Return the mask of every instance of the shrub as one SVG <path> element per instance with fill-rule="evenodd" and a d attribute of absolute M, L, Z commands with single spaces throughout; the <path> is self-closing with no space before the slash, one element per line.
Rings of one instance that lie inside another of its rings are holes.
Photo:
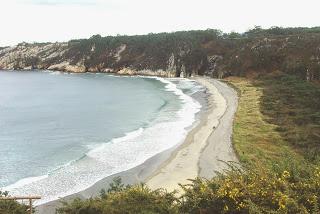
<path fill-rule="evenodd" d="M 118 180 L 100 197 L 84 200 L 76 199 L 70 203 L 64 203 L 64 207 L 57 209 L 58 213 L 64 214 L 87 213 L 85 214 L 124 213 L 319 213 L 320 199 L 320 168 L 314 168 L 301 176 L 297 178 L 288 171 L 284 170 L 280 173 L 262 168 L 238 169 L 233 167 L 232 169 L 209 180 L 200 178 L 194 179 L 191 184 L 185 185 L 181 185 L 183 192 L 182 196 L 177 196 L 176 192 L 169 193 L 162 189 L 152 190 L 143 184 L 124 187 Z"/>
<path fill-rule="evenodd" d="M 320 197 L 320 169 L 316 168 L 304 177 L 296 181 L 288 171 L 284 171 L 280 174 L 277 174 L 272 171 L 260 168 L 261 169 L 239 170 L 234 170 L 230 171 L 225 174 L 220 174 L 212 179 L 208 180 L 198 178 L 193 180 L 192 184 L 181 186 L 185 192 L 181 199 L 181 212 L 186 213 L 319 213 Z"/>
<path fill-rule="evenodd" d="M 0 200 L 0 213 L 3 214 L 24 214 L 28 213 L 29 206 L 22 204 L 21 204 L 14 200 Z M 7 197 L 9 196 L 8 192 L 4 192 L 0 191 L 0 197 Z"/>
<path fill-rule="evenodd" d="M 79 214 L 84 213 L 88 214 L 92 213 L 99 214 L 111 213 L 115 214 L 132 213 L 178 213 L 177 200 L 175 196 L 175 192 L 170 193 L 162 189 L 152 190 L 143 184 L 136 185 L 132 186 L 124 186 L 121 182 L 121 178 L 116 178 L 112 184 L 111 182 L 109 189 L 101 191 L 100 197 L 87 199 L 88 200 L 74 199 L 71 203 L 63 202 L 63 206 L 61 208 L 57 209 L 57 213 L 64 214 L 71 214 L 75 213 Z"/>

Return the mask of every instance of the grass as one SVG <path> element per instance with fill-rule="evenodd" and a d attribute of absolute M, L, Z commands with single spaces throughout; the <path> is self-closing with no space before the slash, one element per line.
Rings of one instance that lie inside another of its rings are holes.
<path fill-rule="evenodd" d="M 263 96 L 263 89 L 255 86 L 252 81 L 244 78 L 236 77 L 231 77 L 225 80 L 230 83 L 238 90 L 239 98 L 239 102 L 238 109 L 235 116 L 233 130 L 233 141 L 235 149 L 241 162 L 250 165 L 258 163 L 265 165 L 269 167 L 273 166 L 275 162 L 280 162 L 284 157 L 297 159 L 301 159 L 301 157 L 291 149 L 286 144 L 277 130 L 278 126 L 267 122 L 267 117 L 261 113 L 260 108 L 261 103 L 260 101 Z"/>
<path fill-rule="evenodd" d="M 267 117 L 267 121 L 278 126 L 277 131 L 283 139 L 286 142 L 298 153 L 305 157 L 306 161 L 318 164 L 320 163 L 320 86 L 306 81 L 303 81 L 293 76 L 286 75 L 279 73 L 264 76 L 263 81 L 258 81 L 257 85 L 263 88 L 263 95 L 261 99 L 261 112 Z"/>
<path fill-rule="evenodd" d="M 276 172 L 287 170 L 291 171 L 294 175 L 299 176 L 314 166 L 319 166 L 320 142 L 320 89 L 318 85 L 303 81 L 294 77 L 277 72 L 263 77 L 251 79 L 238 77 L 229 77 L 225 81 L 237 89 L 239 96 L 239 105 L 235 116 L 233 129 L 233 141 L 235 150 L 241 162 L 245 165 L 262 167 L 266 167 Z"/>

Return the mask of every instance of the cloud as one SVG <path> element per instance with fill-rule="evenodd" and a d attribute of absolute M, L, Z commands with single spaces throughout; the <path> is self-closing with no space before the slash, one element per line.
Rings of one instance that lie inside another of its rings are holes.
<path fill-rule="evenodd" d="M 38 5 L 82 5 L 86 6 L 91 5 L 96 5 L 101 1 L 97 0 L 20 0 L 21 2 L 29 4 Z"/>
<path fill-rule="evenodd" d="M 267 28 L 273 26 L 319 26 L 320 15 L 318 11 L 320 0 L 308 0 L 304 2 L 300 0 L 268 0 L 263 1 L 249 0 L 238 1 L 234 0 L 0 0 L 1 11 L 0 16 L 1 23 L 0 28 L 0 46 L 13 45 L 23 41 L 30 42 L 65 41 L 78 38 L 87 38 L 95 34 L 108 35 L 126 34 L 127 35 L 177 31 L 181 30 L 204 29 L 211 28 L 220 29 L 226 32 L 234 31 L 242 32 L 257 25 Z"/>

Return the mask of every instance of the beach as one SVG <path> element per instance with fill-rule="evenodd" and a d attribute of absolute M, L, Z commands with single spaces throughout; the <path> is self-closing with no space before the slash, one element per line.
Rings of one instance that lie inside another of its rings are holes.
<path fill-rule="evenodd" d="M 206 97 L 208 104 L 199 114 L 199 121 L 194 128 L 190 130 L 186 137 L 184 142 L 156 155 L 144 162 L 144 163 L 129 170 L 115 174 L 101 180 L 91 187 L 78 193 L 66 197 L 61 200 L 68 201 L 76 197 L 83 198 L 93 197 L 99 195 L 100 190 L 108 187 L 113 178 L 121 177 L 124 184 L 132 184 L 144 182 L 152 189 L 165 188 L 170 191 L 179 188 L 178 184 L 188 184 L 188 180 L 198 176 L 206 178 L 210 178 L 215 175 L 215 171 L 220 171 L 228 167 L 225 162 L 232 161 L 237 162 L 236 156 L 233 150 L 231 138 L 232 132 L 233 117 L 237 107 L 237 95 L 235 91 L 226 84 L 214 79 L 205 77 L 196 77 L 191 78 L 206 87 Z M 62 204 L 59 199 L 37 207 L 37 213 L 55 213 L 55 208 Z"/>
<path fill-rule="evenodd" d="M 202 77 L 198 77 L 193 79 L 195 80 L 207 88 L 207 92 L 211 94 L 208 97 L 209 107 L 206 113 L 201 120 L 199 125 L 189 133 L 184 143 L 177 149 L 173 152 L 171 156 L 147 181 L 147 185 L 153 189 L 160 188 L 165 188 L 170 191 L 180 188 L 178 184 L 187 184 L 191 182 L 186 179 L 199 177 L 210 178 L 214 176 L 216 171 L 220 171 L 226 168 L 227 166 L 226 162 L 236 162 L 237 160 L 235 153 L 233 151 L 231 139 L 233 116 L 236 110 L 237 102 L 236 92 L 225 84 L 213 79 Z"/>

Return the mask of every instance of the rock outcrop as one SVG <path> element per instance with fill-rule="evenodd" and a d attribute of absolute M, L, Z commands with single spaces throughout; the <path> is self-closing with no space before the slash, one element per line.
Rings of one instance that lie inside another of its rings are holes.
<path fill-rule="evenodd" d="M 223 58 L 222 56 L 218 55 L 213 55 L 211 56 L 207 56 L 208 66 L 208 70 L 207 68 L 206 74 L 210 76 L 217 76 L 218 78 L 222 78 L 223 76 L 223 71 L 220 70 L 219 72 L 218 67 L 219 60 L 220 62 Z"/>
<path fill-rule="evenodd" d="M 76 60 L 77 54 L 71 55 L 72 50 L 67 43 L 41 44 L 32 44 L 22 43 L 16 46 L 4 48 L 0 50 L 0 69 L 11 70 L 26 70 L 39 69 L 54 70 L 79 73 L 84 72 L 94 72 L 115 73 L 121 75 L 145 75 L 152 76 L 173 77 L 177 77 L 177 66 L 175 63 L 175 57 L 172 52 L 170 56 L 166 65 L 165 64 L 166 69 L 154 69 L 142 68 L 138 69 L 133 65 L 122 66 L 121 54 L 126 50 L 126 44 L 122 44 L 113 50 L 108 50 L 103 54 L 108 54 L 109 58 L 114 61 L 113 67 L 107 67 L 102 63 L 95 65 L 85 65 L 86 61 L 90 61 L 93 57 L 89 55 Z M 95 54 L 96 48 L 95 43 L 90 50 L 91 54 Z M 184 66 L 180 64 L 181 70 L 181 76 L 184 76 L 185 70 Z"/>

